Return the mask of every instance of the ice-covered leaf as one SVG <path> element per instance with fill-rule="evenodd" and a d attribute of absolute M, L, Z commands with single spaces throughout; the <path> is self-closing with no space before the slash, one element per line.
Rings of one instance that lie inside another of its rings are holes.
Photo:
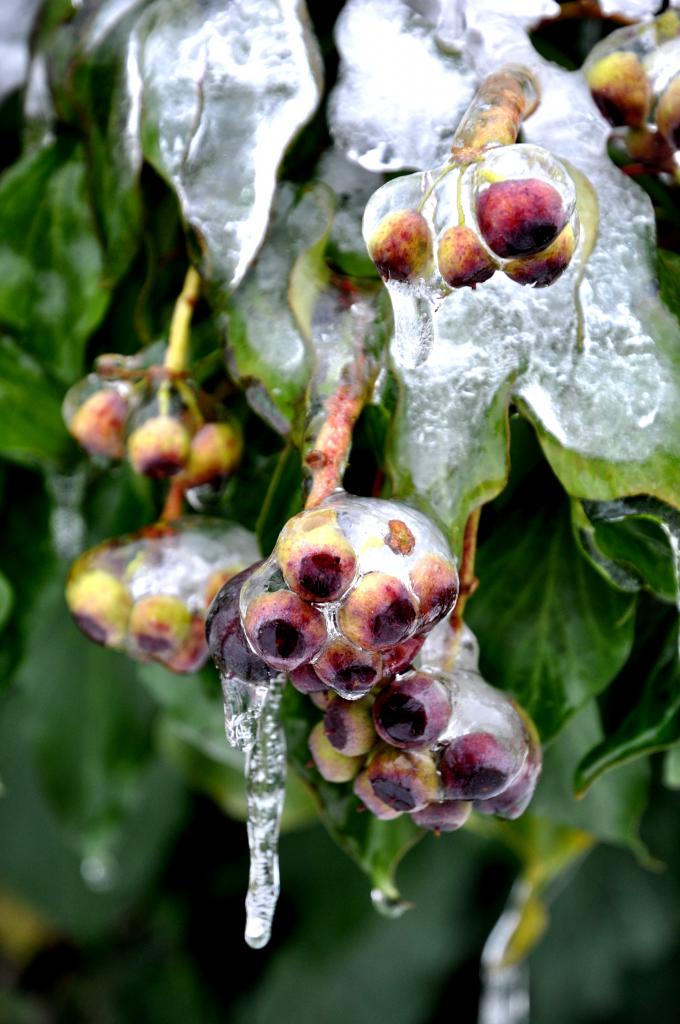
<path fill-rule="evenodd" d="M 297 196 L 292 186 L 284 185 L 279 189 L 272 225 L 266 242 L 253 268 L 233 299 L 228 312 L 228 358 L 232 371 L 240 379 L 252 407 L 282 434 L 289 433 L 300 413 L 310 369 L 310 357 L 302 331 L 289 304 L 290 269 L 327 235 L 333 215 L 332 195 L 325 186 L 316 185 Z"/>
<path fill-rule="evenodd" d="M 329 121 L 336 143 L 352 160 L 373 171 L 431 166 L 444 160 L 450 147 L 452 135 L 479 81 L 470 40 L 483 31 L 487 20 L 502 18 L 528 27 L 545 17 L 554 16 L 560 8 L 551 0 L 532 0 L 508 5 L 505 0 L 434 0 L 421 4 L 404 0 L 348 0 L 335 26 L 336 43 L 341 57 L 339 79 L 330 97 Z"/>
<path fill-rule="evenodd" d="M 546 456 L 568 492 L 599 501 L 645 492 L 677 506 L 680 498 L 680 327 L 658 296 L 654 255 L 654 219 L 649 197 L 606 158 L 607 122 L 598 114 L 581 73 L 566 71 L 537 56 L 521 26 L 510 18 L 487 17 L 474 52 L 479 78 L 505 62 L 520 62 L 533 70 L 541 86 L 541 104 L 522 129 L 526 141 L 568 158 L 576 180 L 582 236 L 570 267 L 556 283 L 540 290 L 520 286 L 498 273 L 475 289 L 461 289 L 446 296 L 395 294 L 396 337 L 411 336 L 412 349 L 430 353 L 419 365 L 397 348 L 393 352 L 401 392 L 390 459 L 398 491 L 416 494 L 444 519 L 457 545 L 469 510 L 498 491 L 506 477 L 507 407 L 512 399 L 534 423 Z M 452 202 L 450 176 L 432 194 L 426 214 L 439 229 L 445 228 Z M 408 195 L 421 196 L 432 176 L 414 176 L 385 185 L 402 208 Z M 380 137 L 388 142 L 397 137 L 387 121 Z M 424 102 L 415 96 L 407 110 L 420 109 Z M 371 203 L 388 208 L 380 194 Z"/>
<path fill-rule="evenodd" d="M 217 286 L 230 290 L 240 282 L 264 238 L 275 188 L 277 168 L 290 141 L 315 110 L 320 97 L 318 48 L 308 26 L 303 0 L 256 2 L 212 0 L 157 0 L 138 23 L 138 70 L 142 83 L 142 137 L 144 154 L 176 192 L 186 221 L 198 239 L 204 276 Z"/>
<path fill-rule="evenodd" d="M 360 811 L 360 803 L 353 793 L 350 784 L 341 785 L 324 781 L 310 763 L 311 759 L 308 744 L 309 732 L 320 715 L 309 700 L 288 686 L 284 695 L 283 711 L 289 757 L 295 769 L 307 786 L 318 807 L 321 820 L 333 838 L 369 877 L 372 885 L 389 901 L 396 901 L 399 895 L 394 878 L 397 866 L 404 855 L 424 834 L 406 814 L 392 821 L 380 821 L 370 813 Z"/>
<path fill-rule="evenodd" d="M 139 244 L 142 212 L 139 179 L 142 163 L 140 132 L 141 83 L 137 63 L 138 40 L 132 31 L 148 0 L 105 0 L 97 5 L 86 5 L 45 40 L 35 59 L 45 58 L 52 73 L 54 91 L 60 106 L 65 106 L 83 132 L 88 179 L 105 250 L 107 274 L 114 280 L 125 271 Z"/>
<path fill-rule="evenodd" d="M 3 0 L 0 4 L 0 102 L 10 93 L 23 85 L 27 74 L 29 59 L 29 36 L 32 25 L 42 0 L 25 0 L 18 6 L 14 0 Z"/>
<path fill-rule="evenodd" d="M 65 138 L 26 156 L 11 167 L 0 180 L 0 320 L 8 331 L 53 374 L 69 383 L 82 372 L 84 345 L 106 311 L 110 296 L 102 281 L 103 256 L 87 194 L 85 156 L 81 146 Z"/>
<path fill-rule="evenodd" d="M 538 471 L 527 477 L 518 500 L 499 515 L 490 536 L 479 549 L 475 568 L 481 585 L 466 607 L 466 619 L 480 641 L 482 673 L 492 684 L 511 690 L 533 718 L 544 742 L 560 730 L 570 716 L 611 681 L 628 657 L 633 638 L 635 596 L 613 589 L 581 554 L 573 535 L 567 502 L 545 472 Z"/>

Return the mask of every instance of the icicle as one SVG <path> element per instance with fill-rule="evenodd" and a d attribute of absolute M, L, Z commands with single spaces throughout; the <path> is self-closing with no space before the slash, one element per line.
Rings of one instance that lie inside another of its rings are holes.
<path fill-rule="evenodd" d="M 525 959 L 517 962 L 508 955 L 511 944 L 521 920 L 529 895 L 526 882 L 519 881 L 513 888 L 507 905 L 486 941 L 482 955 L 482 987 L 478 1024 L 528 1024 L 530 1004 L 529 993 L 529 968 Z"/>
<path fill-rule="evenodd" d="M 248 752 L 254 747 L 257 737 L 258 727 L 266 696 L 270 689 L 269 684 L 256 684 L 247 682 L 229 674 L 221 674 L 221 681 L 224 699 L 225 728 L 227 739 L 230 745 L 241 752 Z"/>
<path fill-rule="evenodd" d="M 286 773 L 286 754 L 285 737 L 280 718 L 280 707 L 283 690 L 283 679 L 276 679 L 267 687 L 256 728 L 256 741 L 246 753 L 246 778 L 248 817 L 247 828 L 250 851 L 250 871 L 248 892 L 246 898 L 246 917 L 245 940 L 253 948 L 261 948 L 268 942 L 279 891 L 278 841 L 284 797 Z"/>

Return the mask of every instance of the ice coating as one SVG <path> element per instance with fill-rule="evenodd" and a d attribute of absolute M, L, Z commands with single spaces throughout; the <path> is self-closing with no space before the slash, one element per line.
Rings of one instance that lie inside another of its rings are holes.
<path fill-rule="evenodd" d="M 264 237 L 281 158 L 293 136 L 312 115 L 320 97 L 320 59 L 317 44 L 308 28 L 306 11 L 301 0 L 276 0 L 272 2 L 205 0 L 199 5 L 187 5 L 181 0 L 155 4 L 141 17 L 136 30 L 138 73 L 142 83 L 142 135 L 145 155 L 176 190 L 186 222 L 197 232 L 203 248 L 205 277 L 230 289 L 239 284 Z"/>
<path fill-rule="evenodd" d="M 286 551 L 286 538 L 296 524 L 309 522 L 325 524 L 303 537 L 311 536 L 324 530 L 339 530 L 353 557 L 349 590 L 345 584 L 338 599 L 311 601 L 307 604 L 323 617 L 327 638 L 322 647 L 316 647 L 302 663 L 314 666 L 338 640 L 348 640 L 360 656 L 362 650 L 370 652 L 373 669 L 379 664 L 382 651 L 387 656 L 392 647 L 434 624 L 426 612 L 426 585 L 420 580 L 419 569 L 424 565 L 427 580 L 436 578 L 430 567 L 441 568 L 457 581 L 456 566 L 442 532 L 422 513 L 400 502 L 354 497 L 338 491 L 314 509 L 303 513 L 283 530 L 274 553 L 245 582 L 240 593 L 241 619 L 251 647 L 256 651 L 257 637 L 248 634 L 248 623 L 252 631 L 256 607 L 264 595 L 284 594 L 286 601 L 291 596 L 277 559 L 277 552 Z M 413 609 L 413 622 L 407 621 L 403 636 L 368 642 L 357 636 L 353 614 L 365 582 L 369 588 L 374 581 L 385 582 L 407 606 L 405 610 Z M 346 685 L 338 678 L 331 687 L 346 699 L 357 700 L 366 692 L 366 688 L 356 690 L 354 680 L 348 678 Z M 314 641 L 318 632 L 314 626 Z M 326 668 L 323 677 L 329 679 Z"/>
<path fill-rule="evenodd" d="M 141 660 L 156 659 L 177 672 L 194 671 L 204 663 L 208 654 L 203 634 L 205 615 L 214 594 L 228 577 L 240 571 L 258 556 L 255 536 L 240 526 L 216 519 L 188 517 L 183 519 L 148 527 L 136 533 L 105 542 L 81 555 L 72 566 L 67 587 L 67 601 L 76 621 L 89 637 Z M 174 624 L 179 640 L 173 649 L 154 648 L 152 643 L 142 647 L 131 631 L 136 621 L 134 611 L 159 598 L 164 602 L 165 625 L 169 630 Z"/>
<path fill-rule="evenodd" d="M 228 743 L 235 749 L 244 752 L 251 751 L 256 742 L 258 729 L 264 703 L 270 685 L 256 684 L 243 680 L 230 673 L 220 673 L 220 679 L 223 692 L 224 704 L 225 730 Z"/>
<path fill-rule="evenodd" d="M 473 54 L 478 81 L 505 61 L 527 65 L 541 84 L 542 103 L 523 126 L 523 139 L 568 159 L 575 180 L 581 233 L 574 257 L 562 277 L 545 290 L 518 286 L 498 272 L 475 290 L 464 289 L 430 302 L 419 287 L 390 286 L 397 326 L 392 354 L 401 391 L 390 455 L 398 492 L 423 494 L 451 529 L 457 544 L 470 510 L 499 491 L 506 477 L 507 405 L 512 398 L 535 423 L 545 452 L 564 484 L 595 500 L 609 500 L 621 493 L 652 492 L 672 504 L 680 500 L 677 477 L 670 470 L 668 438 L 680 436 L 680 328 L 658 297 L 654 256 L 654 216 L 649 198 L 608 160 L 605 149 L 611 128 L 595 107 L 582 71 L 569 72 L 538 56 L 520 24 L 508 17 L 488 17 L 478 28 Z M 376 115 L 375 133 L 399 154 L 401 167 L 418 164 L 420 139 L 407 136 L 389 118 Z M 391 182 L 410 202 L 422 200 L 422 179 Z M 600 459 L 618 467 L 614 479 L 600 473 Z M 414 92 L 408 110 L 423 107 L 422 94 Z M 580 140 L 565 153 L 566 139 Z M 430 351 L 420 366 L 411 365 Z"/>
<path fill-rule="evenodd" d="M 0 101 L 4 99 L 8 94 L 22 85 L 27 75 L 29 60 L 29 37 L 34 19 L 40 7 L 40 0 L 28 0 L 20 5 L 4 5 L 0 11 L 0 36 L 2 40 L 0 44 Z"/>
<path fill-rule="evenodd" d="M 560 8 L 551 0 L 528 0 L 510 5 L 504 0 L 449 0 L 422 2 L 403 0 L 351 0 L 344 6 L 335 28 L 336 44 L 341 58 L 339 79 L 330 96 L 329 119 L 333 138 L 352 160 L 371 171 L 395 171 L 400 169 L 433 166 L 446 158 L 457 123 L 472 97 L 479 80 L 470 39 L 476 40 L 488 21 L 501 18 L 518 26 L 531 26 L 544 17 L 554 16 Z M 382 40 L 377 49 L 375 39 Z"/>
<path fill-rule="evenodd" d="M 248 813 L 247 828 L 250 853 L 249 885 L 246 900 L 246 916 L 245 939 L 252 948 L 262 948 L 269 941 L 279 890 L 278 843 L 286 780 L 286 750 L 285 737 L 280 718 L 280 706 L 283 690 L 282 680 L 274 680 L 267 689 L 258 718 L 254 745 L 246 751 L 246 793 Z"/>

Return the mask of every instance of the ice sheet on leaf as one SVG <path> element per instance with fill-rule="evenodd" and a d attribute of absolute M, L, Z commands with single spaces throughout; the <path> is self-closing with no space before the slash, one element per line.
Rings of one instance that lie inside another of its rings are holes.
<path fill-rule="evenodd" d="M 0 102 L 14 90 L 22 86 L 26 78 L 29 61 L 29 36 L 36 14 L 43 0 L 25 0 L 17 5 L 16 0 L 3 0 L 0 4 Z"/>
<path fill-rule="evenodd" d="M 524 126 L 524 138 L 565 158 L 593 184 L 599 207 L 599 221 L 589 192 L 580 187 L 581 241 L 571 267 L 553 286 L 539 290 L 518 286 L 499 273 L 475 290 L 462 289 L 435 303 L 405 293 L 398 296 L 395 311 L 404 329 L 432 344 L 429 358 L 414 369 L 405 360 L 395 365 L 401 392 L 392 447 L 392 466 L 399 493 L 417 492 L 448 524 L 454 544 L 458 544 L 468 511 L 500 490 L 506 475 L 507 407 L 512 398 L 536 424 L 544 451 L 569 492 L 597 500 L 648 492 L 672 504 L 680 504 L 680 328 L 659 298 L 654 264 L 655 244 L 653 211 L 648 197 L 608 160 L 605 147 L 609 128 L 594 106 L 581 72 L 568 72 L 538 57 L 521 27 L 506 19 L 488 20 L 475 57 L 480 79 L 504 62 L 519 62 L 531 67 L 541 84 L 542 104 Z"/>
<path fill-rule="evenodd" d="M 188 4 L 183 0 L 157 0 L 139 23 L 143 145 L 145 156 L 175 189 L 186 221 L 196 233 L 202 250 L 204 273 L 209 280 L 229 290 L 241 281 L 264 237 L 274 192 L 278 165 L 291 140 L 316 109 L 320 94 L 320 59 L 317 45 L 308 27 L 303 0 L 209 0 Z"/>
<path fill-rule="evenodd" d="M 372 171 L 432 166 L 446 158 L 454 131 L 480 80 L 474 61 L 474 44 L 490 19 L 528 28 L 542 19 L 556 15 L 560 7 L 551 0 L 523 0 L 513 4 L 500 0 L 348 0 L 336 24 L 336 42 L 341 59 L 338 83 L 330 95 L 329 121 L 336 143 L 353 160 Z"/>
<path fill-rule="evenodd" d="M 300 320 L 305 318 L 301 312 L 296 317 L 289 301 L 292 275 L 299 260 L 303 259 L 326 239 L 333 217 L 333 195 L 325 185 L 315 184 L 298 195 L 292 186 L 283 184 L 278 191 L 270 232 L 255 264 L 227 310 L 228 332 L 227 357 L 233 374 L 241 380 L 250 404 L 282 434 L 288 434 L 295 422 L 304 397 L 310 370 L 310 357 Z M 298 312 L 305 302 L 299 297 Z M 312 275 L 303 275 L 308 282 Z"/>

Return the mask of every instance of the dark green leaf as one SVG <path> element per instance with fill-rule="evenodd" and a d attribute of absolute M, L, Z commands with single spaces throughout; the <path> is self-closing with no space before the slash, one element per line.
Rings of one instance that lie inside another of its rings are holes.
<path fill-rule="evenodd" d="M 88 201 L 85 162 L 82 147 L 69 141 L 57 141 L 23 158 L 5 173 L 0 184 L 0 320 L 43 365 L 68 384 L 82 372 L 84 345 L 106 310 L 110 296 L 102 282 L 103 256 Z"/>
<path fill-rule="evenodd" d="M 278 459 L 257 521 L 256 530 L 262 553 L 269 553 L 273 549 L 279 533 L 287 520 L 301 510 L 302 506 L 301 484 L 302 480 L 301 462 L 299 452 L 291 446 L 287 446 L 281 453 Z"/>
<path fill-rule="evenodd" d="M 528 477 L 522 490 L 522 500 L 499 515 L 490 537 L 480 547 L 475 568 L 481 584 L 466 609 L 466 619 L 480 640 L 482 674 L 493 684 L 511 691 L 535 720 L 544 741 L 556 734 L 577 709 L 606 686 L 627 658 L 632 644 L 634 620 L 634 597 L 611 588 L 583 557 L 573 537 L 568 504 L 552 481 L 539 473 Z"/>
<path fill-rule="evenodd" d="M 6 576 L 0 571 L 0 632 L 2 631 L 11 614 L 14 601 L 14 595 L 12 587 Z"/>
<path fill-rule="evenodd" d="M 642 761 L 622 767 L 598 780 L 581 800 L 575 799 L 573 783 L 576 766 L 585 751 L 591 748 L 602 736 L 595 702 L 591 703 L 579 712 L 557 740 L 546 749 L 542 776 L 530 809 L 531 815 L 582 830 L 603 841 L 631 847 L 642 860 L 647 856 L 638 832 L 640 819 L 646 804 L 648 784 L 648 767 Z M 516 825 L 523 829 L 522 819 Z"/>
<path fill-rule="evenodd" d="M 39 364 L 15 342 L 9 338 L 0 336 L 0 404 L 3 410 L 0 431 L 0 454 L 15 461 L 27 464 L 56 464 L 69 452 L 71 445 L 61 414 L 61 403 L 55 387 L 45 375 Z"/>
<path fill-rule="evenodd" d="M 643 646 L 628 673 L 633 674 L 637 668 L 637 685 L 633 707 L 618 726 L 587 752 L 576 768 L 574 783 L 577 792 L 584 792 L 605 772 L 638 758 L 673 745 L 680 740 L 680 664 L 678 658 L 678 626 L 674 624 L 664 643 L 660 644 L 656 633 L 652 633 L 652 642 Z M 617 689 L 615 685 L 612 689 L 612 699 L 616 697 Z"/>

